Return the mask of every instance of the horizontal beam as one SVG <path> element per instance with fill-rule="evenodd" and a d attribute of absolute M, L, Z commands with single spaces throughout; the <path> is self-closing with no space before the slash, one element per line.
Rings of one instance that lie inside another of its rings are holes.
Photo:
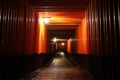
<path fill-rule="evenodd" d="M 47 2 L 61 2 L 65 3 L 66 1 L 66 3 L 71 2 L 79 2 L 84 3 L 82 2 L 87 3 L 91 0 L 28 0 L 31 2 L 36 2 L 40 3 Z"/>
<path fill-rule="evenodd" d="M 30 2 L 32 6 L 35 10 L 37 12 L 41 12 L 50 11 L 48 12 L 52 11 L 50 12 L 64 11 L 62 12 L 67 11 L 81 11 L 81 12 L 86 10 L 89 2 L 89 0 L 64 0 L 66 1 L 60 0 L 31 0 Z"/>
<path fill-rule="evenodd" d="M 81 8 L 77 9 L 73 8 L 75 9 L 68 9 L 64 8 L 58 9 L 43 9 L 39 8 L 35 8 L 33 9 L 37 12 L 75 12 L 73 11 L 78 12 L 83 12 L 87 9 L 85 8 Z"/>
<path fill-rule="evenodd" d="M 57 9 L 61 8 L 59 9 L 64 8 L 87 8 L 87 6 L 83 4 L 81 5 L 77 5 L 73 6 L 75 5 L 68 6 L 70 5 L 66 6 L 68 5 L 60 6 L 48 6 L 50 5 L 46 6 L 31 6 L 34 8 L 44 8 L 45 9 L 46 8 L 48 9 L 53 8 L 57 8 Z"/>
<path fill-rule="evenodd" d="M 78 25 L 46 25 L 47 29 L 50 30 L 69 30 L 69 31 L 74 29 L 74 30 L 78 28 Z"/>
<path fill-rule="evenodd" d="M 59 0 L 30 0 L 32 2 L 36 1 L 35 2 L 37 1 L 38 2 L 89 2 L 91 0 L 61 0 L 63 1 Z"/>
<path fill-rule="evenodd" d="M 88 3 L 84 2 L 32 2 L 31 5 L 34 6 L 74 6 L 78 5 L 81 6 L 83 5 L 86 6 L 84 5 L 88 6 Z"/>

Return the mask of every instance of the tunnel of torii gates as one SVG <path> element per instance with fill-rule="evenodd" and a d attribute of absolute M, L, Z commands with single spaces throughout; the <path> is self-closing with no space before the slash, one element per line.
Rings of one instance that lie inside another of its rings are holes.
<path fill-rule="evenodd" d="M 0 55 L 10 55 L 10 56 L 14 55 L 27 54 L 29 55 L 35 53 L 39 54 L 42 53 L 49 53 L 59 48 L 63 48 L 59 45 L 59 42 L 61 43 L 62 41 L 56 42 L 56 44 L 55 48 L 49 35 L 49 29 L 46 27 L 50 25 L 44 23 L 42 19 L 43 17 L 40 13 L 40 11 L 36 12 L 29 2 L 29 0 L 21 0 L 10 2 L 12 1 L 6 0 L 0 0 L 0 30 L 1 34 L 0 35 L 1 39 L 0 43 L 1 53 Z M 68 39 L 64 39 L 64 48 L 66 52 L 70 53 L 75 52 L 73 53 L 84 54 L 103 55 L 119 55 L 120 50 L 119 49 L 120 43 L 119 45 L 120 35 L 120 19 L 119 0 L 112 0 L 108 3 L 105 1 L 95 0 L 91 0 L 86 6 L 82 12 L 83 13 L 82 18 L 79 19 L 80 21 L 75 30 L 74 36 L 73 36 Z M 80 6 L 81 5 L 77 4 L 76 5 L 78 6 L 73 7 L 74 9 L 69 13 L 73 13 L 71 14 L 79 16 L 79 11 L 81 10 L 75 8 Z M 55 18 L 54 21 L 58 21 L 58 23 L 60 19 Z M 78 13 L 78 14 L 74 14 L 74 10 L 77 10 L 76 13 Z M 55 36 L 57 40 L 59 40 L 59 37 Z M 62 4 L 58 4 L 62 7 L 63 9 Z M 65 4 L 67 5 L 69 3 L 64 3 L 65 6 Z M 54 9 L 56 10 L 60 10 L 61 8 L 59 9 Z M 70 9 L 71 11 L 71 8 L 69 5 Z M 56 12 L 58 11 L 54 11 L 52 12 Z M 65 11 L 62 13 L 66 13 Z M 54 15 L 50 18 L 54 17 Z M 70 5 L 72 5 L 71 2 Z M 37 6 L 37 1 L 36 4 Z M 49 11 L 48 14 L 50 13 Z"/>
<path fill-rule="evenodd" d="M 50 35 L 48 34 L 47 33 L 47 28 L 46 28 L 47 26 L 44 22 L 44 20 L 40 15 L 38 12 L 39 16 L 37 31 L 36 36 L 37 34 L 37 36 L 35 49 L 36 53 L 40 54 L 41 53 L 46 53 L 53 52 L 58 49 L 60 48 L 69 53 L 73 52 L 76 53 L 88 54 L 87 41 L 87 36 L 86 21 L 86 17 L 84 17 L 84 18 L 81 23 L 81 25 L 80 23 L 76 29 L 75 35 L 74 35 L 72 39 L 72 37 L 68 39 L 60 39 L 58 38 L 57 40 L 57 36 L 56 35 L 53 39 L 49 39 L 49 37 L 46 37 Z M 70 49 L 73 47 L 74 47 L 74 49 Z M 57 19 L 58 18 L 54 19 L 57 20 Z M 58 44 L 57 42 L 58 41 Z"/>
<path fill-rule="evenodd" d="M 46 64 L 53 58 L 54 52 L 59 51 L 64 51 L 70 55 L 65 56 L 68 57 L 75 62 L 76 62 L 79 67 L 89 71 L 94 77 L 94 80 L 120 80 L 115 78 L 119 78 L 120 70 L 120 64 L 119 66 L 120 60 L 120 0 L 0 0 L 0 68 L 0 80 L 19 80 L 17 79 L 9 79 L 12 78 L 17 78 L 21 77 L 34 69 Z M 44 22 L 50 22 L 47 24 Z"/>
<path fill-rule="evenodd" d="M 70 29 L 69 28 L 69 25 L 74 27 L 75 25 L 75 30 L 74 34 L 71 34 L 75 36 L 70 36 L 69 34 L 70 38 L 68 39 L 62 39 L 56 36 L 53 38 L 51 39 L 48 31 L 47 26 L 49 26 L 49 24 L 45 24 L 44 20 L 44 16 L 41 15 L 41 12 L 35 12 L 31 9 L 33 8 L 31 6 L 30 9 L 26 14 L 26 17 L 24 17 L 25 15 L 23 10 L 22 12 L 22 7 L 20 7 L 21 12 L 19 11 L 18 15 L 13 15 L 11 17 L 11 22 L 8 17 L 7 19 L 7 22 L 3 19 L 3 23 L 2 36 L 2 45 L 5 45 L 1 47 L 2 51 L 1 55 L 7 55 L 12 56 L 19 55 L 23 54 L 30 55 L 34 53 L 38 54 L 45 53 L 43 54 L 48 53 L 55 52 L 57 49 L 62 48 L 60 49 L 68 53 L 88 54 L 89 54 L 88 49 L 88 42 L 86 17 L 86 12 L 83 12 L 82 15 L 83 18 L 79 20 L 80 22 L 79 24 L 71 25 L 71 23 L 67 23 L 67 27 L 68 26 L 66 29 Z M 53 19 L 53 21 L 57 21 L 58 22 L 62 20 L 58 18 L 51 18 L 55 16 L 53 16 L 49 19 Z M 18 17 L 18 20 L 12 19 L 13 16 L 16 17 Z M 7 30 L 6 26 L 10 26 Z M 55 38 L 56 38 L 56 42 L 54 42 L 54 38 Z M 4 19 L 4 16 L 7 14 L 3 14 L 3 17 Z M 31 11 L 32 13 L 30 14 L 29 12 Z M 61 21 L 64 22 L 64 19 Z M 66 27 L 66 24 L 63 26 Z M 8 30 L 9 28 L 9 32 L 7 32 Z M 9 3 L 8 6 L 10 6 Z M 5 13 L 4 10 L 3 13 Z M 15 4 L 14 6 L 16 6 Z M 7 8 L 6 9 L 7 11 Z M 79 12 L 78 13 L 79 15 Z M 15 22 L 17 23 L 14 23 Z M 59 27 L 59 24 L 58 25 Z M 19 27 L 16 27 L 17 26 Z M 64 28 L 63 29 L 64 31 Z"/>
<path fill-rule="evenodd" d="M 87 41 L 87 36 L 86 21 L 86 17 L 83 19 L 81 25 L 80 23 L 76 29 L 75 36 L 72 36 L 75 38 L 63 39 L 58 38 L 57 40 L 57 36 L 54 37 L 56 38 L 50 39 L 48 38 L 50 37 L 46 37 L 50 35 L 48 33 L 47 35 L 47 30 L 46 26 L 47 26 L 44 22 L 44 20 L 40 15 L 38 12 L 39 16 L 37 30 L 36 37 L 37 39 L 36 40 L 35 53 L 39 53 L 38 54 L 42 53 L 46 53 L 53 52 L 58 49 L 60 48 L 64 49 L 62 50 L 65 51 L 69 53 L 73 52 L 75 53 L 79 53 L 88 54 Z M 73 47 L 75 47 L 74 49 L 70 49 Z M 53 40 L 56 39 L 56 41 Z M 57 42 L 58 41 L 58 44 Z"/>

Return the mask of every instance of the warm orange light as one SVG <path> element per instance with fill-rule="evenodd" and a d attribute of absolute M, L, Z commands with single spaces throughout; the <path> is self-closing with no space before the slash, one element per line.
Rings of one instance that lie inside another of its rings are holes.
<path fill-rule="evenodd" d="M 48 17 L 44 18 L 39 18 L 38 22 L 39 20 L 39 23 L 45 22 L 43 23 L 48 24 L 50 20 L 50 18 L 46 18 Z"/>
<path fill-rule="evenodd" d="M 49 17 L 47 18 L 51 17 L 53 18 L 50 18 L 50 19 L 49 23 L 56 24 L 70 24 L 68 25 L 72 24 L 70 25 L 76 24 L 80 24 L 80 23 L 82 20 L 84 16 L 84 12 L 80 13 L 82 12 L 39 12 L 39 14 L 40 14 L 42 18 L 44 18 Z M 48 21 L 48 20 L 47 19 L 47 21 Z"/>
<path fill-rule="evenodd" d="M 48 24 L 50 20 L 50 18 L 43 18 L 45 24 Z"/>
<path fill-rule="evenodd" d="M 58 40 L 55 38 L 54 37 L 53 42 L 56 42 Z"/>
<path fill-rule="evenodd" d="M 61 45 L 64 46 L 66 44 L 62 42 Z"/>
<path fill-rule="evenodd" d="M 44 19 L 40 18 L 38 20 L 40 25 L 41 22 L 42 24 L 42 20 Z"/>
<path fill-rule="evenodd" d="M 54 38 L 50 40 L 54 42 L 61 41 L 62 42 L 63 41 L 64 42 L 68 40 L 66 39 L 62 39 L 58 38 Z"/>
<path fill-rule="evenodd" d="M 44 21 L 44 19 L 40 17 L 39 20 L 38 26 L 39 28 L 39 38 L 38 42 L 39 44 L 38 49 L 38 53 L 45 53 L 46 51 L 46 31 Z"/>

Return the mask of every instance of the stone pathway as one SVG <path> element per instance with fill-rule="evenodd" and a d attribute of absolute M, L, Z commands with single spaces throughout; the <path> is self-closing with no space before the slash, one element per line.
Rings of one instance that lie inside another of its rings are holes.
<path fill-rule="evenodd" d="M 58 57 L 54 58 L 53 62 L 47 67 L 43 67 L 38 69 L 33 72 L 32 72 L 24 77 L 25 78 L 19 80 L 23 80 L 84 80 L 84 79 L 81 73 L 78 68 L 72 65 L 72 64 L 66 57 L 62 56 L 63 57 Z"/>

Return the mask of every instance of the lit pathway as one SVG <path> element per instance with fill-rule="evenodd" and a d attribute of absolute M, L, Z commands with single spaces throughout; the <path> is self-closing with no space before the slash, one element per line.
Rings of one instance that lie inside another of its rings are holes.
<path fill-rule="evenodd" d="M 23 79 L 20 80 L 84 80 L 82 75 L 78 68 L 77 68 L 74 66 L 72 64 L 68 59 L 63 56 L 61 57 L 56 57 L 51 64 L 47 67 L 45 67 L 38 69 L 34 72 L 30 74 Z M 59 54 L 61 54 L 60 52 Z"/>

